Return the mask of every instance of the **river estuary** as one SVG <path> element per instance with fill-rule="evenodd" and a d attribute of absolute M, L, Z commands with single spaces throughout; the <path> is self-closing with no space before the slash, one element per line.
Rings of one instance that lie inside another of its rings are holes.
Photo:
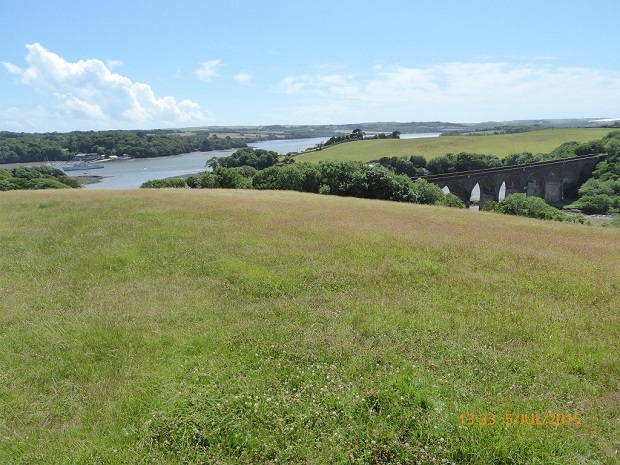
<path fill-rule="evenodd" d="M 104 168 L 85 171 L 70 171 L 66 174 L 74 177 L 95 176 L 100 177 L 100 182 L 85 184 L 87 189 L 138 189 L 142 183 L 151 180 L 193 174 L 206 170 L 206 162 L 213 157 L 223 157 L 232 154 L 235 150 L 229 150 L 206 152 L 195 152 L 168 157 L 148 158 L 139 158 L 104 162 Z M 301 152 L 327 140 L 327 136 L 318 138 L 294 139 L 264 141 L 248 144 L 251 148 L 270 150 L 282 154 L 293 152 Z M 436 133 L 423 134 L 402 134 L 401 139 L 410 138 L 433 137 L 440 136 Z"/>

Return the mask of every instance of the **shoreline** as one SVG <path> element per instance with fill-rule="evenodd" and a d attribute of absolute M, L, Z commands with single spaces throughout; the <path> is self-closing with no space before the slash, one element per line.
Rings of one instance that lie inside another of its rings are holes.
<path fill-rule="evenodd" d="M 75 180 L 76 179 L 83 185 L 95 184 L 101 182 L 103 178 L 107 177 L 105 176 L 87 175 L 83 175 L 81 176 L 75 176 Z"/>
<path fill-rule="evenodd" d="M 73 177 L 78 180 L 83 186 L 100 183 L 104 179 L 111 176 L 86 175 L 82 175 Z M 183 175 L 168 177 L 162 179 L 171 179 L 175 178 L 186 179 L 190 177 L 194 177 L 199 176 L 206 171 L 200 171 L 198 172 Z"/>

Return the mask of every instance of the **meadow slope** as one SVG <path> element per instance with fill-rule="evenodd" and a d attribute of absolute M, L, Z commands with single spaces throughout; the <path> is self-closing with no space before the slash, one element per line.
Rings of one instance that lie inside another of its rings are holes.
<path fill-rule="evenodd" d="M 0 458 L 12 464 L 135 463 L 466 463 L 617 464 L 620 445 L 620 231 L 446 208 L 286 192 L 164 189 L 132 191 L 37 191 L 0 193 Z"/>
<path fill-rule="evenodd" d="M 367 162 L 386 156 L 400 156 L 423 155 L 427 160 L 452 153 L 468 152 L 472 153 L 489 154 L 503 158 L 513 153 L 530 152 L 534 154 L 541 153 L 548 153 L 562 144 L 569 141 L 586 142 L 602 138 L 613 130 L 608 128 L 570 128 L 566 129 L 551 129 L 513 134 L 481 136 L 452 136 L 406 139 L 384 139 L 357 141 L 340 144 L 318 151 L 308 152 L 297 156 L 296 160 L 316 163 L 323 160 L 340 161 L 351 160 Z"/>

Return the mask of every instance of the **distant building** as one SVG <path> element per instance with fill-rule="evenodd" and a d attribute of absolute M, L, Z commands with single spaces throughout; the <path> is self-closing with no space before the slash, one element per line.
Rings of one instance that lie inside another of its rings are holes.
<path fill-rule="evenodd" d="M 99 160 L 105 157 L 96 153 L 87 153 L 89 154 L 84 153 L 80 153 L 75 156 L 74 160 L 77 161 L 88 161 Z"/>

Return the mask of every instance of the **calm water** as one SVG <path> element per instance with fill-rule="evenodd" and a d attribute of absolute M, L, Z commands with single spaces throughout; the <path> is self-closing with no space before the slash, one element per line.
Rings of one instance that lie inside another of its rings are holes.
<path fill-rule="evenodd" d="M 137 159 L 105 162 L 105 168 L 101 169 L 89 170 L 88 174 L 102 177 L 101 182 L 85 185 L 89 189 L 137 189 L 143 183 L 149 180 L 160 179 L 197 173 L 206 170 L 206 163 L 210 158 L 228 156 L 236 150 L 223 150 L 225 151 L 197 152 L 168 157 Z M 326 141 L 327 137 L 266 141 L 248 144 L 252 148 L 271 150 L 281 154 L 286 154 L 290 152 L 300 152 Z M 439 133 L 430 133 L 428 134 L 402 134 L 401 138 L 437 137 Z M 66 174 L 74 177 L 86 175 L 84 171 L 71 171 Z"/>
<path fill-rule="evenodd" d="M 198 173 L 206 170 L 206 162 L 213 157 L 223 157 L 232 154 L 237 149 L 207 152 L 195 152 L 176 156 L 126 160 L 106 162 L 103 169 L 90 170 L 88 174 L 103 177 L 101 182 L 85 185 L 89 189 L 132 189 L 139 188 L 141 184 L 149 180 L 160 179 L 176 176 Z M 302 151 L 328 139 L 326 138 L 303 139 L 267 141 L 248 144 L 250 147 L 276 151 L 282 155 L 292 151 Z M 75 177 L 84 175 L 83 171 L 72 171 L 67 174 Z"/>

